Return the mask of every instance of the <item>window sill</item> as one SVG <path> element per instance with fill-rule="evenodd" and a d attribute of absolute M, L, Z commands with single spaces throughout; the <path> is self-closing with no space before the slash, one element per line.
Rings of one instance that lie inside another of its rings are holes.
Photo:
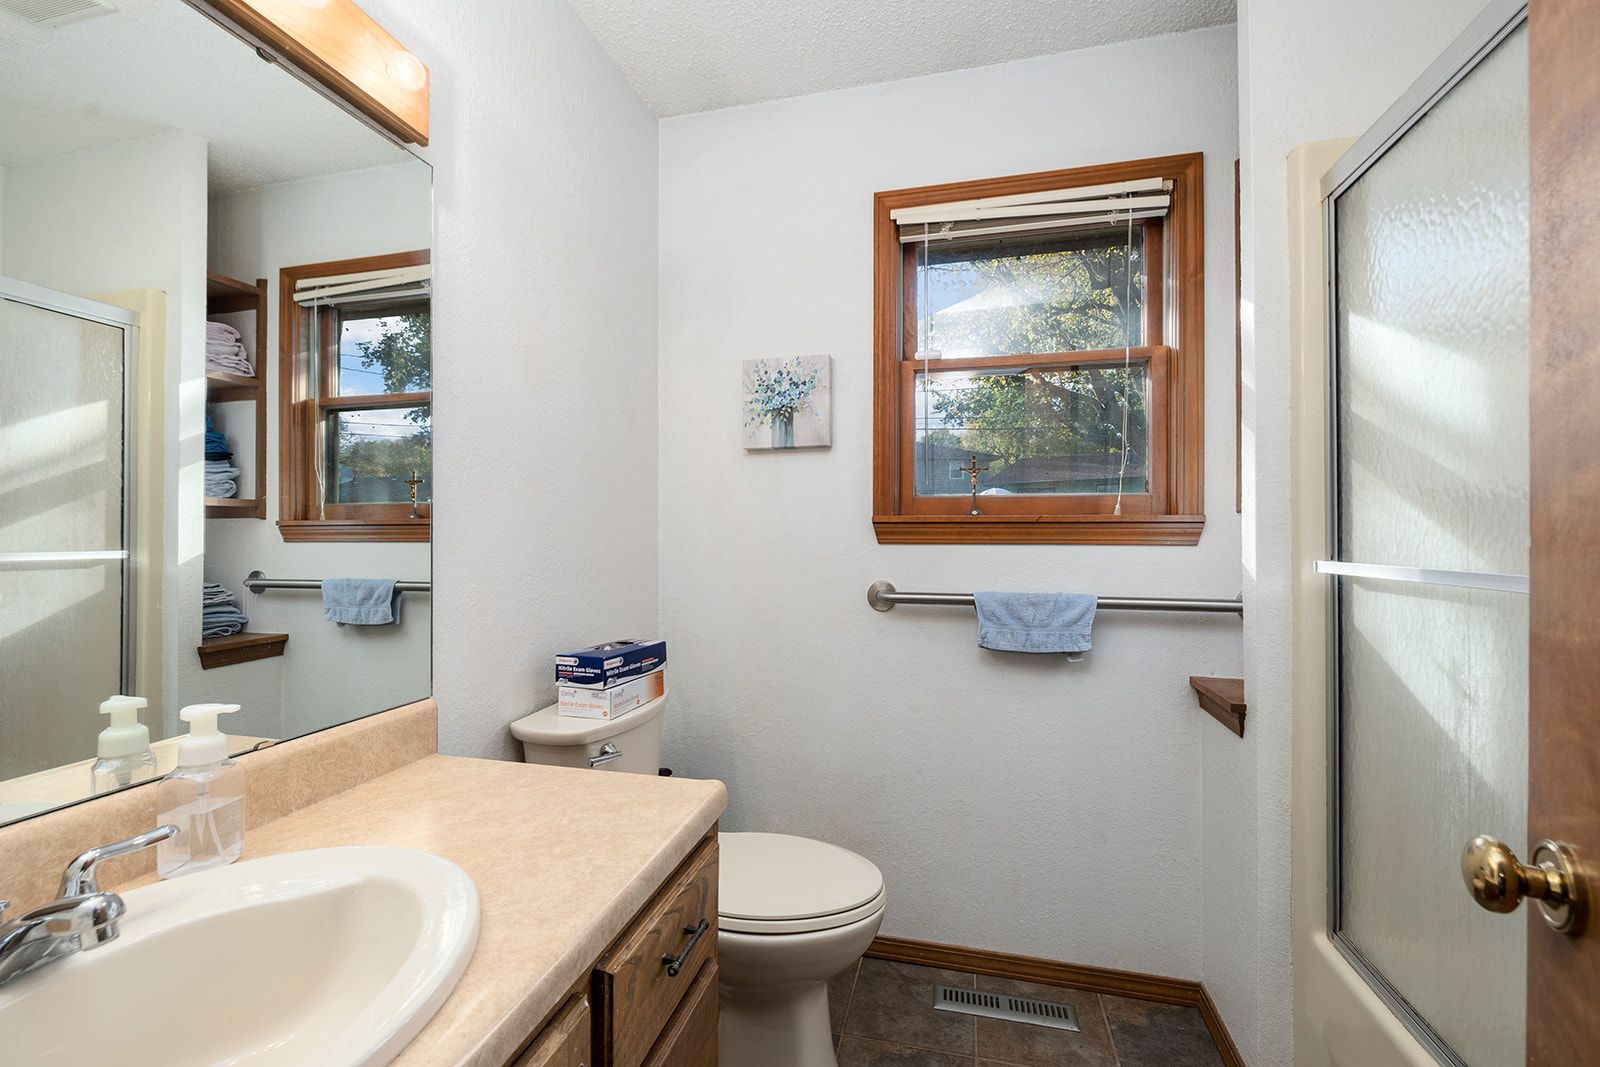
<path fill-rule="evenodd" d="M 1026 544 L 1197 545 L 1204 527 L 1204 515 L 1138 516 L 916 516 L 880 515 L 872 519 L 879 544 Z"/>
<path fill-rule="evenodd" d="M 290 543 L 316 542 L 428 542 L 431 538 L 431 521 L 427 519 L 415 520 L 406 519 L 383 522 L 369 522 L 354 520 L 279 520 L 278 526 L 284 541 Z"/>

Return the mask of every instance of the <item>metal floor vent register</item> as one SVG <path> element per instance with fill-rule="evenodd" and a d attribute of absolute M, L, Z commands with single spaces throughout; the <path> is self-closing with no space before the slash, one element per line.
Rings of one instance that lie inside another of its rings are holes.
<path fill-rule="evenodd" d="M 1071 1005 L 1004 994 L 999 994 L 940 985 L 934 988 L 933 1008 L 938 1010 L 1072 1031 L 1080 1031 L 1076 1009 Z"/>

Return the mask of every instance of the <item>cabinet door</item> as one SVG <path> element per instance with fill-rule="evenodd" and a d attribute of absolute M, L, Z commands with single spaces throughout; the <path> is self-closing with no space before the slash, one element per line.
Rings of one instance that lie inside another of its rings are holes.
<path fill-rule="evenodd" d="M 707 960 L 714 960 L 717 934 L 718 852 L 714 837 L 696 850 L 597 965 L 594 988 L 597 1016 L 598 1059 L 611 1067 L 640 1067 Z"/>
<path fill-rule="evenodd" d="M 716 1067 L 718 1060 L 718 969 L 715 959 L 706 963 L 642 1067 Z"/>
<path fill-rule="evenodd" d="M 531 1046 L 513 1063 L 513 1067 L 591 1067 L 591 1013 L 588 997 L 580 994 L 572 997 L 554 1019 L 535 1039 Z"/>

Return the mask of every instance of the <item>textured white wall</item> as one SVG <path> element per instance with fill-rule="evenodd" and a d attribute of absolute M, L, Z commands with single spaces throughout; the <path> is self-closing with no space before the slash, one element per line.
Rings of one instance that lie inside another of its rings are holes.
<path fill-rule="evenodd" d="M 661 128 L 661 609 L 673 669 L 666 761 L 681 773 L 726 779 L 732 802 L 724 826 L 808 834 L 855 849 L 881 865 L 889 887 L 885 933 L 1190 977 L 1201 975 L 1201 739 L 1223 729 L 1197 709 L 1187 675 L 1236 673 L 1241 656 L 1239 622 L 1227 617 L 1102 615 L 1093 653 L 1080 663 L 979 651 L 971 612 L 909 607 L 878 615 L 863 598 L 874 578 L 918 589 L 1062 588 L 1134 595 L 1233 596 L 1240 588 L 1238 522 L 1233 506 L 1232 164 L 1236 154 L 1235 37 L 1228 27 L 663 121 Z M 872 312 L 871 196 L 876 190 L 1193 151 L 1206 153 L 1207 382 L 1206 531 L 1198 547 L 878 546 L 870 529 Z M 829 451 L 747 454 L 741 449 L 740 364 L 744 358 L 825 352 L 834 355 L 834 447 Z"/>
<path fill-rule="evenodd" d="M 1286 154 L 1299 143 L 1361 133 L 1372 124 L 1483 6 L 1482 0 L 1420 0 L 1400 6 L 1378 0 L 1359 0 L 1333 5 L 1313 0 L 1241 0 L 1239 7 L 1240 119 L 1244 195 L 1243 240 L 1245 478 L 1245 671 L 1251 724 L 1243 746 L 1208 739 L 1205 748 L 1205 841 L 1207 912 L 1204 943 L 1206 984 L 1248 1062 L 1261 1067 L 1290 1061 L 1289 827 L 1291 618 L 1290 613 L 1289 318 Z"/>
<path fill-rule="evenodd" d="M 283 657 L 203 671 L 196 664 L 179 691 L 183 701 L 220 700 L 282 708 L 274 736 L 291 737 L 358 715 L 414 701 L 430 693 L 431 597 L 406 594 L 399 628 L 338 627 L 323 620 L 320 596 L 313 592 L 245 593 L 241 580 L 254 569 L 276 577 L 389 577 L 426 580 L 431 570 L 428 544 L 286 543 L 277 529 L 282 472 L 278 469 L 280 381 L 278 373 L 279 271 L 287 266 L 431 248 L 431 173 L 429 167 L 394 150 L 406 162 L 261 187 L 210 201 L 209 266 L 237 278 L 268 280 L 268 344 L 265 353 L 254 353 L 259 374 L 265 365 L 268 383 L 268 501 L 266 521 L 211 519 L 206 522 L 206 577 L 235 590 L 254 630 L 288 633 L 291 638 Z M 239 405 L 216 405 L 219 421 L 234 443 L 236 464 L 253 478 L 253 416 L 237 421 Z M 252 316 L 233 318 L 252 351 L 256 340 Z"/>
<path fill-rule="evenodd" d="M 507 723 L 555 700 L 552 656 L 561 648 L 657 627 L 656 468 L 656 121 L 563 0 L 483 0 L 467 7 L 410 0 L 367 0 L 362 6 L 432 67 L 432 144 L 423 154 L 435 167 L 435 387 L 434 692 L 440 704 L 440 750 L 459 755 L 514 757 Z"/>

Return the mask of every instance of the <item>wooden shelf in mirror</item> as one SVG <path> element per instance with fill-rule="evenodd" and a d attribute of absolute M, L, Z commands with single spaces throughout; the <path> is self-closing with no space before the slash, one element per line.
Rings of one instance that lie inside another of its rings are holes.
<path fill-rule="evenodd" d="M 206 497 L 204 501 L 207 518 L 260 517 L 254 514 L 259 502 L 255 499 L 243 498 L 224 498 Z"/>
<path fill-rule="evenodd" d="M 207 396 L 210 402 L 242 400 L 254 400 L 258 393 L 264 392 L 264 386 L 258 378 L 249 377 L 212 370 L 206 371 Z"/>
<path fill-rule="evenodd" d="M 244 631 L 233 635 L 205 638 L 197 650 L 202 669 L 206 670 L 283 655 L 289 635 L 280 633 L 263 633 Z"/>
<path fill-rule="evenodd" d="M 264 287 L 264 282 L 253 284 L 233 278 L 214 271 L 208 271 L 206 289 L 208 314 L 255 311 Z"/>
<path fill-rule="evenodd" d="M 264 355 L 268 344 L 267 282 L 263 277 L 252 284 L 215 271 L 208 271 L 206 284 L 208 320 L 217 315 L 241 313 L 254 314 L 254 363 L 257 373 L 254 377 L 207 369 L 205 377 L 208 404 L 241 402 L 253 404 L 254 468 L 249 472 L 255 492 L 250 498 L 206 498 L 205 503 L 206 518 L 265 518 L 268 483 L 266 438 L 267 404 Z M 241 450 L 249 448 L 248 442 L 238 442 Z"/>

